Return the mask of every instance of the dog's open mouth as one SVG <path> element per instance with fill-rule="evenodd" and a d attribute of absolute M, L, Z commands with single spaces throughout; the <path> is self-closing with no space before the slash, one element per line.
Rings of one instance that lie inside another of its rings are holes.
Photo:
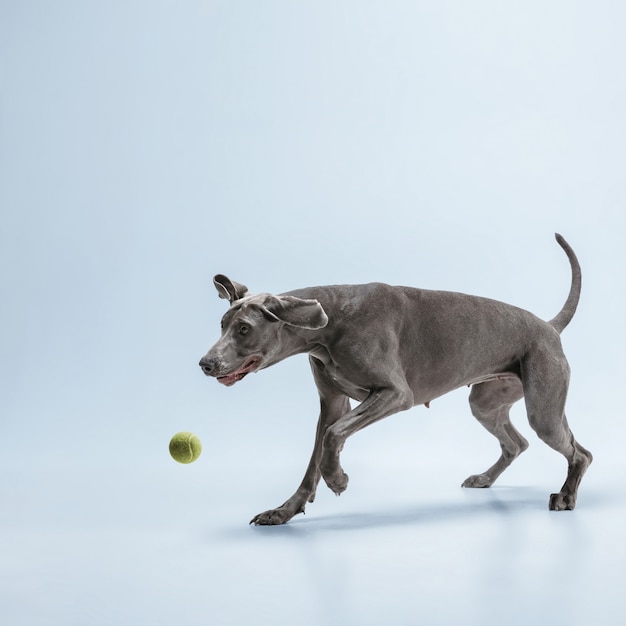
<path fill-rule="evenodd" d="M 243 379 L 249 373 L 256 371 L 261 363 L 261 358 L 257 356 L 254 356 L 247 359 L 239 369 L 227 375 L 217 377 L 218 382 L 226 386 L 231 386 Z"/>

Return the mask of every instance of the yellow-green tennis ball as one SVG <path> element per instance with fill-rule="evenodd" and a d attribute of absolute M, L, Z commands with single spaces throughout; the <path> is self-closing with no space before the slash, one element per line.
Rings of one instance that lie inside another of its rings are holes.
<path fill-rule="evenodd" d="M 187 464 L 195 461 L 200 455 L 202 450 L 202 446 L 198 437 L 194 434 L 190 432 L 179 432 L 172 437 L 169 446 L 170 453 L 173 459 L 180 463 Z"/>

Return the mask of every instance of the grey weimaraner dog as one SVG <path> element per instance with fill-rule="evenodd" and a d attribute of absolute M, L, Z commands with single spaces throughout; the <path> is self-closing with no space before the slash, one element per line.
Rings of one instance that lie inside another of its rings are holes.
<path fill-rule="evenodd" d="M 213 280 L 220 296 L 230 301 L 230 308 L 223 318 L 221 338 L 199 362 L 203 372 L 229 387 L 250 374 L 298 353 L 307 352 L 322 404 L 312 457 L 299 488 L 283 505 L 255 516 L 251 523 L 259 525 L 283 524 L 305 509 L 306 502 L 312 502 L 321 476 L 332 491 L 339 495 L 347 488 L 348 478 L 340 464 L 340 453 L 348 436 L 392 414 L 429 402 L 450 391 L 471 384 L 470 405 L 474 417 L 500 441 L 502 454 L 492 467 L 465 480 L 463 487 L 488 487 L 529 444 L 509 421 L 509 408 L 524 396 L 529 423 L 543 441 L 566 457 L 569 471 L 561 492 L 550 495 L 550 510 L 573 510 L 581 479 L 593 456 L 574 439 L 564 412 L 570 372 L 559 335 L 573 317 L 580 296 L 581 272 L 577 258 L 567 242 L 557 233 L 557 240 L 568 256 L 572 272 L 571 290 L 561 312 L 548 323 L 520 308 L 489 299 L 450 292 L 424 290 L 378 284 L 309 287 L 280 295 L 248 295 L 247 288 L 220 274 Z M 361 402 L 351 410 L 349 398 Z"/>

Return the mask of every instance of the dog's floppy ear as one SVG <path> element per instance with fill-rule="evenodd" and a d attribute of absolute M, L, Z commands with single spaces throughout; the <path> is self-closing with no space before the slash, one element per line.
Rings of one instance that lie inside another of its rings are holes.
<path fill-rule="evenodd" d="M 214 277 L 213 281 L 220 298 L 229 300 L 230 304 L 244 297 L 248 292 L 247 287 L 231 280 L 223 275 L 219 274 Z"/>
<path fill-rule="evenodd" d="M 319 302 L 313 299 L 303 299 L 292 296 L 268 296 L 262 306 L 261 309 L 266 318 L 272 321 L 281 321 L 289 325 L 310 330 L 316 330 L 325 327 L 328 322 L 328 318 L 323 308 Z"/>

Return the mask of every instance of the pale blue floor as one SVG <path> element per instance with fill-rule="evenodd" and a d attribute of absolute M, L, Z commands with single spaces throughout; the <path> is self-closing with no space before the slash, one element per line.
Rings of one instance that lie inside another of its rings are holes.
<path fill-rule="evenodd" d="M 246 525 L 252 515 L 287 498 L 300 472 L 290 457 L 253 469 L 216 464 L 217 455 L 184 468 L 167 459 L 153 467 L 126 465 L 71 471 L 61 465 L 46 472 L 13 466 L 0 487 L 0 618 L 7 626 L 60 626 L 208 624 L 223 625 L 294 623 L 300 626 L 404 624 L 526 624 L 623 625 L 626 545 L 623 539 L 626 502 L 619 478 L 606 468 L 589 471 L 576 512 L 548 513 L 547 500 L 552 478 L 543 477 L 543 456 L 531 456 L 496 487 L 486 490 L 461 490 L 459 467 L 439 468 L 434 476 L 417 460 L 413 469 L 401 448 L 397 458 L 372 463 L 355 452 L 350 459 L 351 486 L 339 499 L 323 487 L 305 515 L 282 527 L 258 528 Z M 549 461 L 547 474 L 556 468 Z"/>

